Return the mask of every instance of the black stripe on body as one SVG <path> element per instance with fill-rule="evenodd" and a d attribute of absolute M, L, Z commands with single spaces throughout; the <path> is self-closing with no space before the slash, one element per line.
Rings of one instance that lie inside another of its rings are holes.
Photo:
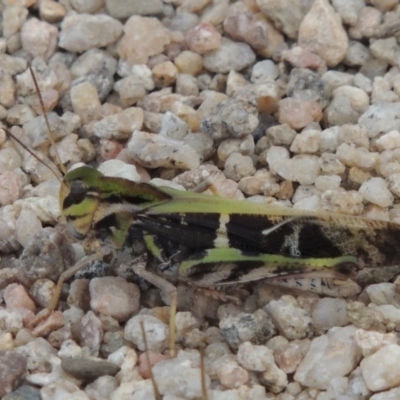
<path fill-rule="evenodd" d="M 152 234 L 163 237 L 189 249 L 209 249 L 214 247 L 213 244 L 216 237 L 216 229 L 219 225 L 218 219 L 220 214 L 203 214 L 206 218 L 199 220 L 188 215 L 170 214 L 154 216 L 150 215 L 138 215 L 136 219 L 135 225 Z"/>

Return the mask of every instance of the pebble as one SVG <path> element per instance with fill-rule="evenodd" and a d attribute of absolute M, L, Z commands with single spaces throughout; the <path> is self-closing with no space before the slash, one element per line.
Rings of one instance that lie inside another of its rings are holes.
<path fill-rule="evenodd" d="M 80 332 L 81 346 L 89 348 L 90 355 L 97 357 L 99 354 L 100 346 L 102 342 L 104 333 L 102 323 L 98 317 L 91 311 L 87 312 L 80 322 Z"/>
<path fill-rule="evenodd" d="M 225 162 L 225 166 L 224 173 L 227 178 L 236 181 L 240 181 L 242 178 L 253 175 L 256 171 L 251 157 L 240 154 L 235 152 L 230 155 Z"/>
<path fill-rule="evenodd" d="M 71 104 L 74 112 L 80 117 L 83 124 L 88 123 L 97 118 L 101 104 L 98 94 L 97 89 L 92 83 L 88 82 L 83 82 L 83 83 L 76 85 L 72 87 L 70 92 L 71 98 Z"/>
<path fill-rule="evenodd" d="M 123 25 L 117 20 L 107 15 L 94 15 L 70 13 L 63 20 L 61 24 L 61 29 L 59 37 L 59 46 L 68 51 L 81 53 L 92 48 L 108 46 L 116 42 L 121 36 L 123 29 Z"/>
<path fill-rule="evenodd" d="M 161 394 L 191 399 L 201 396 L 202 391 L 201 386 L 201 382 L 199 378 L 200 374 L 199 361 L 194 358 L 194 354 L 184 351 L 180 351 L 176 358 L 159 362 L 153 369 L 153 374 Z M 210 389 L 210 379 L 206 374 L 205 383 L 207 389 Z"/>
<path fill-rule="evenodd" d="M 219 73 L 227 73 L 232 70 L 235 71 L 240 71 L 250 66 L 255 60 L 255 55 L 250 46 L 245 43 L 238 43 L 231 41 L 228 39 L 222 39 L 221 45 L 218 49 L 207 52 L 203 57 L 203 64 L 206 69 L 212 72 Z"/>
<path fill-rule="evenodd" d="M 278 366 L 284 373 L 289 374 L 294 373 L 303 359 L 305 355 L 308 351 L 310 346 L 310 339 L 304 339 L 302 340 L 295 340 L 289 343 L 286 347 L 279 348 L 274 351 L 274 357 L 276 362 Z"/>
<path fill-rule="evenodd" d="M 124 19 L 128 18 L 133 15 L 150 15 L 161 14 L 163 11 L 163 2 L 160 0 L 153 0 L 142 2 L 140 2 L 129 0 L 117 3 L 111 0 L 105 0 L 106 9 L 111 16 L 118 19 Z"/>
<path fill-rule="evenodd" d="M 62 398 L 67 395 L 69 398 L 73 398 L 77 400 L 89 400 L 89 398 L 84 391 L 80 390 L 77 385 L 67 380 L 63 381 L 57 382 L 52 382 L 41 388 L 40 393 L 42 400 L 53 400 L 58 398 Z"/>
<path fill-rule="evenodd" d="M 264 19 L 250 13 L 243 13 L 239 12 L 232 15 L 228 15 L 223 24 L 224 31 L 234 40 L 240 42 L 244 42 L 248 44 L 253 48 L 262 52 L 266 48 L 266 44 L 268 41 L 268 26 Z"/>
<path fill-rule="evenodd" d="M 20 258 L 20 268 L 21 280 L 32 284 L 36 279 L 45 278 L 56 281 L 60 275 L 65 269 L 74 264 L 74 251 L 71 245 L 65 238 L 65 236 L 57 232 L 51 228 L 45 228 L 34 235 L 32 240 L 25 247 Z"/>
<path fill-rule="evenodd" d="M 313 184 L 320 173 L 320 168 L 317 156 L 303 154 L 295 156 L 290 159 L 272 159 L 272 147 L 267 155 L 267 160 L 270 166 L 271 170 L 279 175 L 283 178 L 292 181 L 298 182 L 303 185 L 309 185 Z"/>
<path fill-rule="evenodd" d="M 257 310 L 254 314 L 241 313 L 235 316 L 227 316 L 221 319 L 219 323 L 220 332 L 223 337 L 229 344 L 233 348 L 237 348 L 242 343 L 248 341 L 254 344 L 264 343 L 267 340 L 274 336 L 276 332 L 274 325 L 268 315 L 263 310 Z"/>
<path fill-rule="evenodd" d="M 346 307 L 347 303 L 344 299 L 323 298 L 318 301 L 315 306 L 312 312 L 312 322 L 314 327 L 319 333 L 323 333 L 333 327 L 338 326 L 344 326 L 348 324 L 348 321 Z"/>
<path fill-rule="evenodd" d="M 321 107 L 319 103 L 311 100 L 304 100 L 287 97 L 279 101 L 279 123 L 284 124 L 288 124 L 291 128 L 296 130 L 301 129 L 313 122 L 319 122 L 322 118 L 322 111 Z"/>
<path fill-rule="evenodd" d="M 161 88 L 170 86 L 175 83 L 177 77 L 178 71 L 177 67 L 170 61 L 159 63 L 153 67 L 152 72 L 153 78 L 155 82 L 156 87 Z"/>
<path fill-rule="evenodd" d="M 91 398 L 96 398 L 100 400 L 103 400 L 111 398 L 111 394 L 118 388 L 118 383 L 117 379 L 111 376 L 107 375 L 105 376 L 101 376 L 91 383 L 87 385 L 85 389 L 85 393 Z"/>
<path fill-rule="evenodd" d="M 203 61 L 201 56 L 195 52 L 186 50 L 177 55 L 174 59 L 174 63 L 180 72 L 183 73 L 189 74 L 193 76 L 197 76 L 201 72 L 203 68 Z"/>
<path fill-rule="evenodd" d="M 384 318 L 382 314 L 379 310 L 367 307 L 361 302 L 356 301 L 347 305 L 347 316 L 350 322 L 355 326 L 362 329 L 367 330 L 374 330 L 380 332 L 385 332 L 386 328 L 384 325 Z"/>
<path fill-rule="evenodd" d="M 259 121 L 257 117 L 257 111 L 252 107 L 256 100 L 254 95 L 247 101 L 239 101 L 234 99 L 230 99 L 222 102 L 210 115 L 202 119 L 201 126 L 202 132 L 209 134 L 213 140 L 218 140 L 230 138 L 242 138 L 252 133 L 258 125 Z"/>
<path fill-rule="evenodd" d="M 98 170 L 104 174 L 105 176 L 118 177 L 131 180 L 132 181 L 137 182 L 141 180 L 141 175 L 137 172 L 137 168 L 133 165 L 127 164 L 120 160 L 116 159 L 112 159 L 105 161 L 99 165 Z"/>
<path fill-rule="evenodd" d="M 274 321 L 279 331 L 286 337 L 290 339 L 300 339 L 305 337 L 312 322 L 311 318 L 307 314 L 302 308 L 301 309 L 293 296 L 286 295 L 277 300 L 272 300 L 264 307 L 266 311 Z"/>
<path fill-rule="evenodd" d="M 257 4 L 263 14 L 272 20 L 276 26 L 286 34 L 290 38 L 296 40 L 298 36 L 300 24 L 307 12 L 309 11 L 311 4 L 303 5 L 299 3 L 294 3 L 289 0 L 286 0 L 277 2 L 273 0 L 258 0 Z M 290 9 L 290 14 L 286 11 Z"/>
<path fill-rule="evenodd" d="M 2 92 L 2 95 L 0 100 L 0 104 L 7 108 L 9 108 L 13 106 L 15 102 L 15 85 L 13 81 L 12 76 L 9 74 L 3 74 L 0 78 L 0 88 Z"/>
<path fill-rule="evenodd" d="M 128 139 L 135 130 L 140 130 L 142 127 L 144 118 L 143 109 L 135 107 L 130 107 L 118 113 L 107 116 L 93 124 L 93 133 L 101 139 Z"/>
<path fill-rule="evenodd" d="M 119 367 L 113 363 L 106 361 L 97 361 L 89 359 L 79 358 L 73 358 L 69 357 L 71 358 L 66 358 L 61 361 L 61 366 L 65 372 L 77 378 L 85 380 L 92 380 L 105 375 L 114 376 L 120 371 L 120 367 Z"/>
<path fill-rule="evenodd" d="M 380 349 L 390 344 L 397 344 L 397 339 L 395 334 L 393 333 L 382 334 L 382 333 L 370 331 L 366 331 L 362 329 L 358 329 L 355 334 L 355 339 L 357 343 L 361 350 L 363 357 L 367 357 L 374 353 Z"/>
<path fill-rule="evenodd" d="M 316 153 L 319 151 L 321 132 L 317 130 L 306 130 L 300 134 L 296 135 L 290 147 L 290 151 L 294 153 L 307 153 L 311 154 Z"/>
<path fill-rule="evenodd" d="M 0 351 L 0 380 L 1 384 L 0 389 L 0 396 L 2 397 L 18 388 L 22 383 L 26 375 L 27 371 L 27 363 L 25 357 L 15 352 L 11 351 Z"/>
<path fill-rule="evenodd" d="M 156 18 L 152 18 L 133 15 L 126 22 L 123 28 L 124 33 L 117 47 L 117 51 L 122 61 L 128 61 L 131 65 L 136 64 L 146 64 L 149 58 L 150 57 L 161 53 L 170 42 L 170 38 L 166 29 Z M 146 33 L 151 32 L 151 35 Z"/>
<path fill-rule="evenodd" d="M 21 30 L 21 41 L 23 49 L 34 57 L 42 57 L 45 59 L 49 59 L 53 55 L 56 50 L 58 32 L 56 27 L 48 23 L 35 18 L 31 18 L 24 23 Z"/>
<path fill-rule="evenodd" d="M 147 339 L 148 350 L 153 351 L 160 351 L 164 349 L 168 338 L 169 332 L 168 326 L 158 319 L 150 315 L 137 315 L 128 320 L 125 326 L 124 333 L 124 338 L 129 341 L 133 342 L 137 346 L 139 350 L 144 351 L 145 349 L 140 324 L 143 323 Z"/>
<path fill-rule="evenodd" d="M 128 143 L 128 154 L 145 167 L 150 168 L 157 168 L 162 167 L 167 168 L 190 169 L 194 169 L 199 167 L 201 159 L 199 154 L 189 146 L 179 141 L 168 138 L 160 135 L 139 131 L 134 131 Z"/>
<path fill-rule="evenodd" d="M 362 184 L 358 192 L 363 196 L 364 200 L 383 207 L 387 207 L 393 204 L 394 198 L 387 186 L 385 180 L 379 177 L 375 177 L 370 179 Z"/>
<path fill-rule="evenodd" d="M 4 301 L 6 305 L 9 309 L 21 307 L 25 308 L 35 313 L 36 309 L 35 303 L 33 301 L 29 296 L 25 288 L 21 285 L 14 283 L 7 286 L 4 291 L 3 296 Z"/>
<path fill-rule="evenodd" d="M 363 90 L 355 87 L 347 86 L 342 86 L 332 91 L 333 99 L 325 111 L 324 116 L 329 125 L 336 125 L 338 126 L 346 124 L 356 124 L 361 116 L 367 109 L 369 105 L 369 97 Z"/>
<path fill-rule="evenodd" d="M 186 34 L 186 41 L 189 48 L 192 52 L 196 53 L 201 55 L 213 50 L 220 48 L 221 44 L 221 34 L 211 23 L 203 22 L 198 25 L 192 29 L 188 30 Z"/>
<path fill-rule="evenodd" d="M 346 327 L 335 327 L 330 329 L 327 334 L 312 339 L 310 348 L 302 362 L 300 364 L 294 376 L 294 380 L 307 387 L 317 388 L 325 391 L 333 378 L 343 377 L 353 370 L 360 360 L 361 356 L 355 341 L 354 336 L 356 329 L 353 325 Z"/>
<path fill-rule="evenodd" d="M 2 397 L 3 400 L 41 400 L 41 398 L 39 389 L 37 389 L 33 387 L 25 385 L 23 385 L 18 388 L 12 392 Z"/>
<path fill-rule="evenodd" d="M 360 364 L 363 377 L 368 388 L 373 391 L 380 391 L 392 388 L 399 385 L 400 381 L 400 375 L 396 367 L 398 358 L 400 355 L 400 347 L 396 344 L 388 344 L 369 356 L 363 359 Z"/>
<path fill-rule="evenodd" d="M 22 189 L 21 184 L 16 174 L 12 171 L 6 171 L 0 175 L 0 205 L 5 206 L 3 205 L 12 204 L 21 197 L 21 193 Z M 0 152 L 1 154 L 1 149 Z"/>
<path fill-rule="evenodd" d="M 90 303 L 92 310 L 98 313 L 111 316 L 119 321 L 125 321 L 138 311 L 140 294 L 139 288 L 135 284 L 127 282 L 125 279 L 118 277 L 105 277 L 101 278 L 95 278 L 90 281 L 89 287 L 91 300 Z"/>
<path fill-rule="evenodd" d="M 378 102 L 378 103 L 370 105 L 363 114 L 359 117 L 358 123 L 365 126 L 367 130 L 368 137 L 373 138 L 385 133 L 398 129 L 397 117 L 400 111 L 400 104 L 396 102 L 395 103 L 387 102 Z"/>
<path fill-rule="evenodd" d="M 327 0 L 316 0 L 310 10 L 302 21 L 299 30 L 298 41 L 299 45 L 307 48 L 317 54 L 331 67 L 335 66 L 342 61 L 346 54 L 348 47 L 348 40 L 347 35 L 343 27 L 340 19 L 337 15 L 332 7 Z"/>

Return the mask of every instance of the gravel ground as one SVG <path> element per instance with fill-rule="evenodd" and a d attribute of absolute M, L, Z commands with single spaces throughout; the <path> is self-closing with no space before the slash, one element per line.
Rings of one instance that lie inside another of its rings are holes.
<path fill-rule="evenodd" d="M 98 167 L 104 174 L 189 189 L 210 178 L 221 196 L 312 211 L 337 212 L 400 223 L 400 6 L 398 0 L 119 0 L 2 1 L 0 48 L 0 123 L 37 152 L 53 160 L 54 152 L 49 150 L 47 130 L 27 64 L 32 63 L 62 162 L 68 167 L 82 163 Z M 154 398 L 140 324 L 146 327 L 150 361 L 160 392 L 169 400 L 202 398 L 199 348 L 205 348 L 206 384 L 210 400 L 312 399 L 323 400 L 400 399 L 400 381 L 398 333 L 400 329 L 400 282 L 391 283 L 396 267 L 359 278 L 364 290 L 350 299 L 332 298 L 256 283 L 242 290 L 243 302 L 239 305 L 213 298 L 184 285 L 178 287 L 179 305 L 176 320 L 178 356 L 168 358 L 168 311 L 157 289 L 139 287 L 127 279 L 128 271 L 118 265 L 119 276 L 90 277 L 88 272 L 64 286 L 59 309 L 33 330 L 28 327 L 37 312 L 48 305 L 60 273 L 91 250 L 72 239 L 61 222 L 58 200 L 59 183 L 51 172 L 0 130 L 0 396 L 4 399 L 87 399 L 140 400 Z M 95 264 L 96 274 L 106 266 Z"/>

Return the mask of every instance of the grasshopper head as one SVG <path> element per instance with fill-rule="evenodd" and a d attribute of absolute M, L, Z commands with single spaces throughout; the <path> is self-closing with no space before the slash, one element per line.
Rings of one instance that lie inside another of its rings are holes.
<path fill-rule="evenodd" d="M 79 239 L 84 238 L 89 232 L 92 226 L 92 222 L 99 204 L 99 178 L 103 176 L 99 171 L 89 167 L 80 167 L 66 174 L 63 180 L 60 191 L 59 197 L 60 207 L 63 217 L 66 219 L 68 227 L 73 235 Z"/>

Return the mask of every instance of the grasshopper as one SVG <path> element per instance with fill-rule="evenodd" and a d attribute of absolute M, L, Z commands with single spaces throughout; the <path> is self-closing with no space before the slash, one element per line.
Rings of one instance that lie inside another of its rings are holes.
<path fill-rule="evenodd" d="M 171 298 L 171 315 L 176 311 L 176 290 L 172 283 L 179 281 L 206 288 L 244 283 L 264 279 L 271 283 L 295 287 L 333 296 L 350 296 L 358 293 L 359 287 L 351 280 L 363 266 L 374 267 L 398 265 L 400 261 L 400 227 L 393 223 L 337 214 L 313 213 L 228 199 L 191 192 L 184 192 L 165 187 L 160 188 L 146 183 L 137 183 L 121 178 L 107 177 L 91 167 L 81 167 L 67 173 L 63 179 L 60 192 L 60 208 L 68 226 L 77 238 L 82 239 L 91 235 L 103 241 L 110 241 L 115 249 L 132 246 L 139 248 L 132 256 L 147 253 L 147 265 L 139 264 L 134 267 L 137 274 L 169 294 Z M 55 309 L 62 282 L 90 261 L 99 258 L 101 254 L 95 254 L 64 273 L 59 282 L 57 295 L 48 309 Z M 171 317 L 171 349 L 173 345 L 174 321 Z"/>

